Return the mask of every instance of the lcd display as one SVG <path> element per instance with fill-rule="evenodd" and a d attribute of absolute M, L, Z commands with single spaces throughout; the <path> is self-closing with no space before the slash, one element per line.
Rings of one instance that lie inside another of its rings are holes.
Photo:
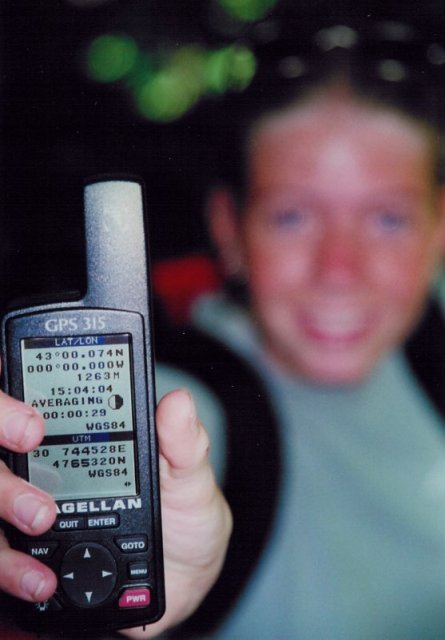
<path fill-rule="evenodd" d="M 89 335 L 46 338 L 29 338 L 21 341 L 24 401 L 34 406 L 43 416 L 46 424 L 45 438 L 40 446 L 28 455 L 29 480 L 58 499 L 74 499 L 135 495 L 137 491 L 135 476 L 135 431 L 132 390 L 132 363 L 131 337 L 128 333 L 107 335 Z"/>

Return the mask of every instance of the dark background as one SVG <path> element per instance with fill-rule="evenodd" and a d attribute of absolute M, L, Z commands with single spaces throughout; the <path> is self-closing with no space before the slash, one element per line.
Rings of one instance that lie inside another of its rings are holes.
<path fill-rule="evenodd" d="M 199 136 L 190 134 L 190 125 L 184 123 L 164 125 L 152 124 L 136 113 L 126 95 L 119 87 L 99 84 L 89 80 L 84 72 L 84 48 L 89 40 L 117 24 L 131 30 L 140 27 L 137 20 L 132 20 L 131 5 L 135 8 L 135 18 L 143 13 L 148 23 L 154 14 L 167 27 L 179 19 L 180 13 L 167 11 L 169 3 L 111 2 L 97 8 L 82 10 L 63 2 L 33 0 L 16 2 L 2 1 L 3 60 L 2 67 L 2 183 L 0 244 L 2 256 L 1 302 L 13 296 L 83 286 L 82 241 L 82 189 L 85 178 L 103 173 L 136 174 L 146 182 L 151 235 L 150 243 L 153 256 L 157 258 L 202 247 L 205 243 L 200 216 L 200 196 L 197 191 L 198 180 L 190 165 L 197 153 L 188 153 L 200 145 Z"/>
<path fill-rule="evenodd" d="M 153 260 L 205 250 L 208 244 L 201 214 L 203 197 L 217 153 L 208 138 L 204 113 L 211 102 L 203 104 L 175 122 L 166 124 L 151 122 L 137 113 L 128 96 L 119 84 L 100 84 L 88 78 L 85 72 L 85 52 L 87 44 L 99 34 L 119 29 L 133 35 L 148 48 L 175 47 L 188 42 L 199 42 L 209 47 L 244 39 L 251 25 L 228 20 L 211 0 L 109 0 L 82 6 L 79 0 L 1 0 L 2 57 L 0 65 L 2 98 L 0 112 L 2 137 L 0 219 L 0 307 L 13 297 L 69 289 L 80 289 L 84 286 L 82 226 L 82 186 L 85 179 L 98 174 L 122 173 L 139 175 L 147 186 L 151 252 Z M 306 1 L 272 1 L 266 19 L 281 20 L 288 14 L 310 16 L 316 23 L 318 16 L 340 18 L 353 14 L 365 20 L 370 16 L 388 15 L 416 21 L 419 17 L 443 21 L 443 0 L 427 0 L 423 2 L 394 2 L 382 9 L 380 2 Z"/>

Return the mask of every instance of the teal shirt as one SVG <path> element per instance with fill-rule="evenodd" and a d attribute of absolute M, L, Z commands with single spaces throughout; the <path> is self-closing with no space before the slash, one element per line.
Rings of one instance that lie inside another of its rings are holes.
<path fill-rule="evenodd" d="M 218 298 L 201 301 L 195 315 L 197 324 L 248 358 L 265 379 L 277 412 L 284 455 L 284 476 L 278 514 L 269 544 L 236 607 L 215 637 L 219 640 L 288 640 L 425 640 L 445 638 L 445 429 L 441 419 L 420 390 L 407 367 L 401 353 L 390 354 L 363 385 L 347 388 L 331 388 L 309 384 L 288 376 L 267 362 L 248 317 Z"/>

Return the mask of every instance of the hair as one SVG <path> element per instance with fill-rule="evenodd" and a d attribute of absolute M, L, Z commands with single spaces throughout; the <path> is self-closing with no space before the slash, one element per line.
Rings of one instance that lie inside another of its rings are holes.
<path fill-rule="evenodd" d="M 247 91 L 229 97 L 221 103 L 223 113 L 221 118 L 217 118 L 217 135 L 224 151 L 218 159 L 219 180 L 231 186 L 236 196 L 241 200 L 246 192 L 248 159 L 248 140 L 253 128 L 261 119 L 297 104 L 304 99 L 338 84 L 345 86 L 353 97 L 362 102 L 376 107 L 389 109 L 422 125 L 430 134 L 436 158 L 436 177 L 439 182 L 445 182 L 445 156 L 443 151 L 442 134 L 445 124 L 445 49 L 437 38 L 433 28 L 419 29 L 406 23 L 390 21 L 374 21 L 355 23 L 349 21 L 345 24 L 329 24 L 323 27 L 291 22 L 275 26 L 276 36 L 255 46 L 258 68 L 255 78 Z"/>

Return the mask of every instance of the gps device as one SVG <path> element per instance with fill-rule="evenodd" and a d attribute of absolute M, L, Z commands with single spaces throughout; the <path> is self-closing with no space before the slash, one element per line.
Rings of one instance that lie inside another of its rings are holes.
<path fill-rule="evenodd" d="M 157 449 L 154 418 L 155 405 L 149 295 L 142 188 L 137 181 L 107 180 L 88 184 L 85 188 L 85 225 L 87 269 L 87 292 L 81 300 L 22 307 L 8 313 L 2 321 L 2 353 L 5 392 L 30 404 L 42 413 L 46 423 L 45 436 L 40 446 L 29 454 L 7 454 L 13 472 L 53 495 L 57 504 L 58 516 L 52 529 L 38 537 L 29 537 L 11 527 L 7 531 L 12 545 L 51 566 L 58 577 L 58 587 L 53 599 L 35 604 L 13 600 L 19 624 L 35 631 L 68 632 L 80 637 L 82 631 L 104 631 L 155 622 L 164 612 L 163 563 Z"/>

